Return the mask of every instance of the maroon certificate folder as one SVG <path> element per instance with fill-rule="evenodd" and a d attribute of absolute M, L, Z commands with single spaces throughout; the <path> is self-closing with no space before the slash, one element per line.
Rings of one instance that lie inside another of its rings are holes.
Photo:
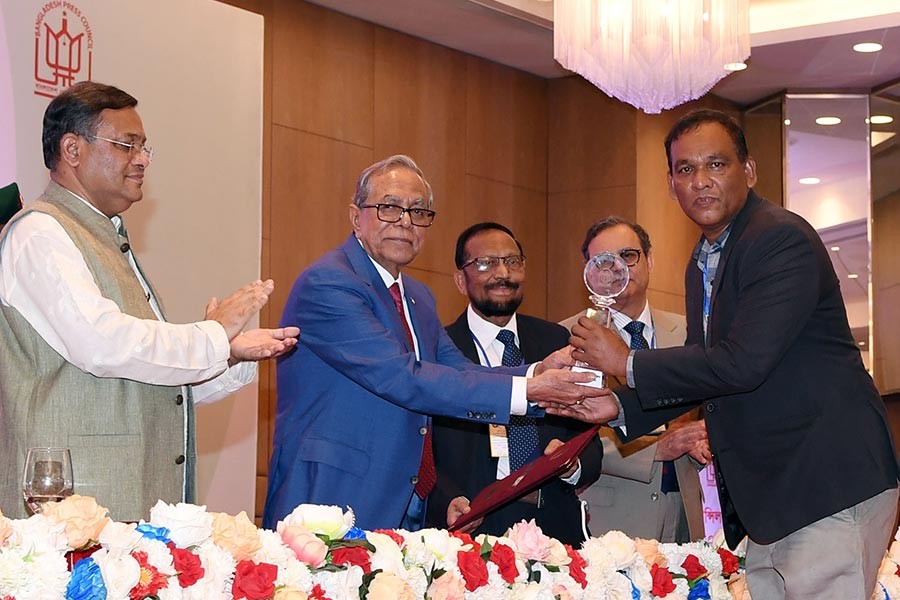
<path fill-rule="evenodd" d="M 470 503 L 470 512 L 462 516 L 448 529 L 454 531 L 510 502 L 515 500 L 531 492 L 548 480 L 566 471 L 577 459 L 579 455 L 597 434 L 600 425 L 595 425 L 562 445 L 550 455 L 544 455 L 525 465 L 505 478 L 488 485 Z"/>

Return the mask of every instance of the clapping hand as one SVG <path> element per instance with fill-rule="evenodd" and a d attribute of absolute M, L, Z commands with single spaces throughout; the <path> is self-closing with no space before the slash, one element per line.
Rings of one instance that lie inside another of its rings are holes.
<path fill-rule="evenodd" d="M 213 296 L 206 308 L 206 320 L 215 320 L 222 325 L 230 341 L 234 340 L 247 324 L 252 317 L 265 305 L 274 289 L 274 281 L 270 279 L 265 281 L 259 280 L 250 283 L 240 288 L 220 301 Z"/>
<path fill-rule="evenodd" d="M 258 361 L 277 357 L 291 350 L 297 343 L 301 331 L 296 327 L 285 327 L 274 329 L 256 329 L 241 333 L 230 342 L 231 354 L 228 365 L 243 361 Z"/>

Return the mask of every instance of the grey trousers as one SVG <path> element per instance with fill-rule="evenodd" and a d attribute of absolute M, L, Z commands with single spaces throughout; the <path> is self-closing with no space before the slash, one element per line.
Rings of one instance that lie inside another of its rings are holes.
<path fill-rule="evenodd" d="M 897 512 L 900 489 L 892 488 L 854 506 L 811 524 L 771 544 L 759 544 L 749 541 L 746 558 L 746 577 L 752 598 L 763 600 L 869 600 L 876 584 L 878 570 L 893 533 L 892 529 Z"/>

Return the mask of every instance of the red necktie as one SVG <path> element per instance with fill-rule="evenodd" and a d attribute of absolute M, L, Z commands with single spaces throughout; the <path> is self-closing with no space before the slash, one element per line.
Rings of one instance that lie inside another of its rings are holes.
<path fill-rule="evenodd" d="M 437 477 L 432 448 L 431 431 L 430 427 L 426 427 L 423 451 L 415 489 L 415 493 L 422 499 L 426 498 L 435 486 Z M 411 349 L 416 349 L 404 309 L 399 284 L 395 282 L 389 289 L 391 295 L 407 336 Z"/>

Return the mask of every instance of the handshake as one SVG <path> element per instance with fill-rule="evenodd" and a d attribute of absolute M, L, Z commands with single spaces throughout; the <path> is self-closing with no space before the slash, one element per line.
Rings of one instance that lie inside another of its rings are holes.
<path fill-rule="evenodd" d="M 528 400 L 536 403 L 550 414 L 568 417 L 591 423 L 606 423 L 618 419 L 620 410 L 619 404 L 608 388 L 592 386 L 597 375 L 589 372 L 577 372 L 570 370 L 576 361 L 587 363 L 609 375 L 621 377 L 625 375 L 625 367 L 630 350 L 616 333 L 588 318 L 582 316 L 572 330 L 570 345 L 550 355 L 536 367 L 533 378 L 528 380 L 527 393 Z"/>

